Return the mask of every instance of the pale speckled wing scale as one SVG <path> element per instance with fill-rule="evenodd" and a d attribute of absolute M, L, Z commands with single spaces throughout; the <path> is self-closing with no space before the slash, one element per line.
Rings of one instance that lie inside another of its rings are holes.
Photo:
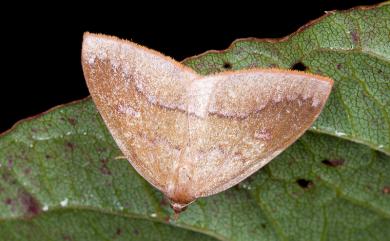
<path fill-rule="evenodd" d="M 330 93 L 333 81 L 324 77 L 295 71 L 258 69 L 229 72 L 208 76 L 201 76 L 179 63 L 159 53 L 130 42 L 107 36 L 86 33 L 84 37 L 82 56 L 83 68 L 88 87 L 95 103 L 113 137 L 124 154 L 137 171 L 154 186 L 162 191 L 173 203 L 174 210 L 178 211 L 197 198 L 220 192 L 238 183 L 266 164 L 303 134 L 319 115 Z"/>

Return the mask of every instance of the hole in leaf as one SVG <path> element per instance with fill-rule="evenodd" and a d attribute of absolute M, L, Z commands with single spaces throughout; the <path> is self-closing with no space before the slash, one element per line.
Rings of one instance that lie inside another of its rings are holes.
<path fill-rule="evenodd" d="M 301 179 L 297 179 L 296 181 L 299 186 L 305 189 L 311 188 L 314 185 L 312 181 L 311 180 Z"/>
<path fill-rule="evenodd" d="M 345 161 L 341 159 L 334 159 L 332 160 L 323 160 L 322 163 L 327 166 L 334 167 L 340 166 L 344 164 Z"/>
<path fill-rule="evenodd" d="M 308 68 L 301 62 L 298 62 L 294 64 L 291 68 L 291 69 L 300 71 L 304 71 Z"/>
<path fill-rule="evenodd" d="M 223 67 L 225 69 L 231 69 L 232 67 L 231 63 L 227 62 L 224 62 Z"/>

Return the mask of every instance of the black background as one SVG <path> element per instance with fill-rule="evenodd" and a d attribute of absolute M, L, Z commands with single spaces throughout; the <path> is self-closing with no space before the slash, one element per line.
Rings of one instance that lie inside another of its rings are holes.
<path fill-rule="evenodd" d="M 61 6 L 48 10 L 46 6 L 38 11 L 34 9 L 25 13 L 17 12 L 3 20 L 2 37 L 2 75 L 0 83 L 0 133 L 8 129 L 18 120 L 37 114 L 57 105 L 86 97 L 88 93 L 82 73 L 80 57 L 82 34 L 86 31 L 108 34 L 131 40 L 159 51 L 178 60 L 212 49 L 226 49 L 233 40 L 246 37 L 273 38 L 283 37 L 293 32 L 303 25 L 323 15 L 325 11 L 347 9 L 361 5 L 374 4 L 382 1 L 358 1 L 329 1 L 314 0 L 309 3 L 302 3 L 295 1 L 289 5 L 278 2 L 264 6 L 260 0 L 256 5 L 238 1 L 229 3 L 225 2 L 223 6 L 213 7 L 206 5 L 199 6 L 196 2 L 183 1 L 179 11 L 175 6 L 157 6 L 152 3 L 143 7 L 131 7 L 111 4 L 111 6 L 100 5 L 100 10 L 81 10 L 76 6 L 72 8 Z"/>

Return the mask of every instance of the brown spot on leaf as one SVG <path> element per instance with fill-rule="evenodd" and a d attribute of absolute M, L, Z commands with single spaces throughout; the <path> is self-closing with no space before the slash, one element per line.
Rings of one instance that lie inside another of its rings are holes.
<path fill-rule="evenodd" d="M 72 237 L 68 235 L 63 235 L 63 240 L 68 241 L 73 241 Z"/>
<path fill-rule="evenodd" d="M 122 229 L 121 228 L 117 228 L 116 231 L 116 235 L 120 236 L 122 233 Z"/>
<path fill-rule="evenodd" d="M 50 155 L 46 154 L 45 157 L 46 159 L 50 159 L 52 157 Z"/>
<path fill-rule="evenodd" d="M 77 124 L 77 120 L 74 118 L 70 117 L 69 116 L 68 121 L 72 126 L 75 126 Z"/>
<path fill-rule="evenodd" d="M 18 195 L 18 200 L 19 198 L 20 202 L 24 208 L 26 218 L 27 217 L 31 217 L 35 216 L 40 213 L 41 208 L 37 200 L 30 194 L 24 191 L 20 191 Z"/>
<path fill-rule="evenodd" d="M 75 147 L 75 145 L 71 142 L 66 142 L 66 146 L 69 150 L 73 151 Z"/>
<path fill-rule="evenodd" d="M 297 179 L 296 182 L 301 188 L 305 189 L 309 189 L 314 186 L 314 184 L 311 180 L 303 179 Z"/>
<path fill-rule="evenodd" d="M 26 168 L 25 170 L 24 168 L 24 173 L 25 175 L 29 175 L 31 172 L 31 168 Z"/>
<path fill-rule="evenodd" d="M 107 163 L 108 165 L 109 160 L 105 159 L 100 160 L 101 163 L 100 172 L 105 175 L 110 175 L 112 174 L 110 168 L 109 170 Z"/>
<path fill-rule="evenodd" d="M 13 180 L 10 172 L 8 171 L 2 173 L 2 179 L 5 181 L 3 182 L 11 183 L 11 180 Z"/>
<path fill-rule="evenodd" d="M 169 206 L 169 201 L 167 197 L 165 196 L 164 195 L 160 202 L 160 206 Z"/>
<path fill-rule="evenodd" d="M 383 191 L 384 194 L 390 194 L 390 186 L 385 186 L 382 191 Z"/>
<path fill-rule="evenodd" d="M 13 166 L 13 159 L 8 159 L 7 164 L 8 168 L 12 168 Z"/>
<path fill-rule="evenodd" d="M 322 162 L 323 164 L 331 167 L 335 167 L 343 165 L 345 161 L 341 159 L 334 159 L 332 160 L 323 160 Z"/>
<path fill-rule="evenodd" d="M 108 150 L 104 147 L 99 147 L 95 149 L 97 150 L 96 151 L 100 153 L 105 152 Z"/>
<path fill-rule="evenodd" d="M 133 234 L 137 236 L 141 233 L 140 232 L 138 229 L 133 229 Z"/>
<path fill-rule="evenodd" d="M 339 63 L 339 64 L 336 65 L 337 69 L 340 70 L 342 66 L 343 65 Z"/>
<path fill-rule="evenodd" d="M 12 203 L 12 199 L 10 198 L 6 198 L 4 201 L 5 204 L 7 205 L 11 205 Z"/>
<path fill-rule="evenodd" d="M 354 44 L 358 44 L 359 42 L 359 33 L 355 30 L 353 31 L 351 31 L 351 34 L 350 32 L 352 40 L 354 43 Z"/>

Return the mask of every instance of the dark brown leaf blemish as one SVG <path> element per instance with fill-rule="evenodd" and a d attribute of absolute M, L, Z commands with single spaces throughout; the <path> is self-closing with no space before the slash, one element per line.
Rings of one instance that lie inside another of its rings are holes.
<path fill-rule="evenodd" d="M 322 163 L 327 166 L 334 167 L 340 166 L 344 164 L 345 161 L 341 159 L 334 159 L 332 160 L 323 160 Z"/>
<path fill-rule="evenodd" d="M 97 149 L 96 147 L 96 151 L 99 153 L 105 152 L 108 150 L 104 147 L 98 147 Z"/>
<path fill-rule="evenodd" d="M 169 201 L 165 195 L 164 195 L 160 202 L 160 206 L 165 206 L 165 207 L 169 206 Z"/>
<path fill-rule="evenodd" d="M 72 142 L 67 142 L 66 145 L 67 148 L 72 151 L 74 150 L 75 146 Z"/>
<path fill-rule="evenodd" d="M 25 175 L 29 175 L 31 172 L 31 168 L 26 168 L 25 170 L 24 168 L 24 173 Z"/>
<path fill-rule="evenodd" d="M 8 159 L 7 164 L 8 168 L 12 168 L 13 166 L 13 159 Z"/>
<path fill-rule="evenodd" d="M 340 70 L 342 66 L 343 65 L 339 63 L 339 64 L 336 65 L 336 67 L 339 71 Z"/>
<path fill-rule="evenodd" d="M 133 229 L 133 234 L 137 236 L 141 233 L 139 231 L 138 229 Z"/>
<path fill-rule="evenodd" d="M 311 189 L 309 188 L 313 187 L 314 183 L 310 180 L 304 179 L 297 179 L 296 182 L 301 188 L 306 189 Z"/>
<path fill-rule="evenodd" d="M 9 183 L 13 183 L 11 182 L 15 179 L 13 179 L 11 173 L 8 171 L 4 172 L 3 172 L 1 177 L 3 177 L 1 178 L 5 181 L 3 182 Z"/>
<path fill-rule="evenodd" d="M 122 233 L 122 229 L 121 228 L 117 228 L 116 231 L 116 235 L 120 236 Z"/>
<path fill-rule="evenodd" d="M 30 194 L 24 191 L 21 191 L 18 195 L 18 199 L 19 199 L 24 208 L 26 218 L 27 217 L 31 217 L 35 216 L 40 213 L 41 210 L 40 205 L 36 199 Z"/>
<path fill-rule="evenodd" d="M 354 43 L 354 44 L 358 44 L 359 42 L 359 35 L 357 31 L 355 30 L 353 31 L 351 31 L 351 34 L 350 32 L 352 40 Z"/>
<path fill-rule="evenodd" d="M 72 126 L 75 126 L 77 124 L 77 120 L 74 118 L 70 117 L 69 116 L 68 121 Z"/>
<path fill-rule="evenodd" d="M 304 71 L 308 68 L 300 61 L 292 65 L 291 69 L 293 70 Z"/>
<path fill-rule="evenodd" d="M 390 186 L 385 186 L 382 191 L 384 194 L 390 194 Z"/>
<path fill-rule="evenodd" d="M 10 198 L 6 198 L 4 201 L 5 204 L 7 205 L 11 205 L 12 203 L 12 199 Z"/>
<path fill-rule="evenodd" d="M 110 160 L 105 159 L 100 160 L 101 163 L 100 172 L 105 175 L 110 175 L 112 174 L 110 169 L 109 169 L 107 165 L 109 161 Z"/>
<path fill-rule="evenodd" d="M 68 235 L 63 235 L 63 240 L 66 241 L 73 241 L 73 239 Z"/>

